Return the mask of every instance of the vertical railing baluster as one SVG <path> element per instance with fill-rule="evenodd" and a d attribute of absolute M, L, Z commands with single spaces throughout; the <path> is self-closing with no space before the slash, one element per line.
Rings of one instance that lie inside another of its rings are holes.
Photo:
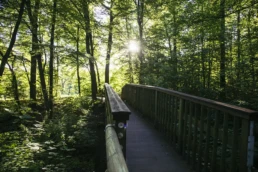
<path fill-rule="evenodd" d="M 164 102 L 165 104 L 164 109 L 165 113 L 164 111 L 165 114 L 164 119 L 164 131 L 166 136 L 167 136 L 167 132 L 168 132 L 167 128 L 168 118 L 168 114 L 167 116 L 168 112 L 168 102 L 167 95 L 165 92 L 164 95 L 165 93 L 164 98 Z"/>
<path fill-rule="evenodd" d="M 166 116 L 165 101 L 165 93 L 162 92 L 162 130 L 160 130 L 164 132 L 163 133 L 165 132 L 165 120 Z"/>
<path fill-rule="evenodd" d="M 174 141 L 174 136 L 175 132 L 174 134 L 175 119 L 175 109 L 174 111 L 175 107 L 175 97 L 173 96 L 171 96 L 171 111 L 170 116 L 171 114 L 171 119 L 170 132 L 171 130 L 170 139 L 171 143 L 174 144 L 175 140 Z"/>
<path fill-rule="evenodd" d="M 185 101 L 182 99 L 180 99 L 180 103 L 179 116 L 179 135 L 178 133 L 179 141 L 178 143 L 179 151 L 182 155 L 183 153 L 183 139 L 184 129 L 183 131 L 184 127 L 183 129 L 184 125 L 184 113 Z"/>
<path fill-rule="evenodd" d="M 174 108 L 174 120 L 173 135 L 173 139 L 175 147 L 176 147 L 177 143 L 178 145 L 178 139 L 179 141 L 178 136 L 179 127 L 178 122 L 179 124 L 178 119 L 178 98 L 175 97 L 174 99 L 175 103 Z"/>
<path fill-rule="evenodd" d="M 207 113 L 206 112 L 206 108 L 203 106 L 201 106 L 200 124 L 199 144 L 198 155 L 197 170 L 197 171 L 201 171 L 202 165 L 202 160 L 203 144 L 204 128 L 204 118 Z"/>
<path fill-rule="evenodd" d="M 161 106 L 160 111 L 161 109 L 160 117 L 161 121 L 160 125 L 161 123 L 160 130 L 163 131 L 164 131 L 164 122 L 165 112 L 164 114 L 165 110 L 164 105 L 165 107 L 164 100 L 164 93 L 162 92 L 160 92 L 161 98 L 160 108 Z"/>
<path fill-rule="evenodd" d="M 172 115 L 171 114 L 171 96 L 167 94 L 167 123 L 166 127 L 167 129 L 167 133 L 168 141 L 170 141 L 171 132 L 170 127 L 172 125 L 171 120 Z"/>
<path fill-rule="evenodd" d="M 210 143 L 211 123 L 211 116 L 212 110 L 210 109 L 208 109 L 207 117 L 206 128 L 206 140 L 205 138 L 206 142 L 205 145 L 204 160 L 204 171 L 207 172 L 208 170 L 208 162 L 210 161 L 209 154 Z"/>
<path fill-rule="evenodd" d="M 158 90 L 157 95 L 157 117 L 156 115 L 157 123 L 157 128 L 161 127 L 160 126 L 160 93 Z"/>
<path fill-rule="evenodd" d="M 220 171 L 223 172 L 225 171 L 225 167 L 226 155 L 227 148 L 228 138 L 228 123 L 229 115 L 226 113 L 224 113 L 223 128 L 222 144 L 221 162 L 220 163 Z"/>
<path fill-rule="evenodd" d="M 239 127 L 239 118 L 235 116 L 234 115 L 233 129 L 233 133 L 232 146 L 231 161 L 231 172 L 235 172 L 236 171 L 237 163 L 236 164 L 237 156 L 237 149 L 238 151 L 237 147 L 239 132 L 238 133 Z"/>
<path fill-rule="evenodd" d="M 186 153 L 188 149 L 187 148 L 187 142 L 188 144 L 187 140 L 188 124 L 189 106 L 189 102 L 187 101 L 185 102 L 184 111 L 184 116 L 183 120 L 184 118 L 184 122 L 183 137 L 183 156 L 185 160 L 186 158 Z"/>
<path fill-rule="evenodd" d="M 191 161 L 192 144 L 192 120 L 194 112 L 194 106 L 192 102 L 190 102 L 190 106 L 189 119 L 189 125 L 188 129 L 189 127 L 188 133 L 189 131 L 188 136 L 188 147 L 187 151 L 188 149 L 187 156 L 187 160 L 189 164 Z"/>
<path fill-rule="evenodd" d="M 192 162 L 192 166 L 195 171 L 196 167 L 196 157 L 197 159 L 196 153 L 198 149 L 197 138 L 199 125 L 198 124 L 198 120 L 199 122 L 198 118 L 200 115 L 200 106 L 199 104 L 195 104 L 194 120 L 194 130 L 193 145 L 193 149 Z"/>
<path fill-rule="evenodd" d="M 251 161 L 253 160 L 253 157 L 248 157 L 248 153 L 249 155 L 251 154 L 253 150 L 252 151 L 253 146 L 250 146 L 251 149 L 248 148 L 248 142 L 252 143 L 254 140 L 253 134 L 253 126 L 252 126 L 253 121 L 249 122 L 250 121 L 246 119 L 242 119 L 241 130 L 241 138 L 240 155 L 240 162 L 247 162 L 245 163 L 241 163 L 240 166 L 240 171 L 243 172 L 247 172 L 249 166 L 249 168 L 252 167 L 248 164 L 248 160 Z M 250 133 L 250 129 L 252 132 L 252 133 Z M 250 135 L 252 137 L 249 137 L 249 133 Z M 252 169 L 248 170 L 251 171 L 251 170 Z M 251 126 L 250 123 L 252 124 Z M 249 154 L 249 150 L 250 152 Z M 252 166 L 252 163 L 251 164 Z"/>
<path fill-rule="evenodd" d="M 165 111 L 164 114 L 165 112 L 164 125 L 164 131 L 166 136 L 167 136 L 167 132 L 168 132 L 167 128 L 168 118 L 168 114 L 167 116 L 168 112 L 168 100 L 167 95 L 168 97 L 167 93 L 164 93 L 165 98 L 164 99 L 165 106 L 164 107 Z"/>
<path fill-rule="evenodd" d="M 155 108 L 154 117 L 154 126 L 157 126 L 157 109 L 158 111 L 157 106 L 157 102 L 158 102 L 157 98 L 158 94 L 157 96 L 157 90 L 155 90 L 155 100 L 154 104 Z"/>
<path fill-rule="evenodd" d="M 216 111 L 215 116 L 214 132 L 213 139 L 213 146 L 212 155 L 211 168 L 211 172 L 216 172 L 217 167 L 217 163 L 216 165 L 217 162 L 216 160 L 217 158 L 217 150 L 218 140 L 218 136 L 219 120 L 219 113 L 220 112 Z"/>

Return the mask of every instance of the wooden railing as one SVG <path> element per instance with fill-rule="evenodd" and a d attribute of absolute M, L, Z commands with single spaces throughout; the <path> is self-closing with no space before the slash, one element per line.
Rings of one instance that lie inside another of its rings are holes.
<path fill-rule="evenodd" d="M 108 172 L 128 172 L 128 169 L 125 161 L 126 151 L 126 132 L 127 120 L 129 120 L 130 111 L 124 103 L 113 89 L 107 84 L 105 84 L 105 95 L 106 117 L 106 130 L 105 128 L 106 136 L 106 144 L 107 164 L 107 168 Z"/>
<path fill-rule="evenodd" d="M 127 84 L 122 88 L 122 99 L 124 99 L 142 114 L 146 118 L 150 120 L 156 127 L 164 132 L 167 138 L 184 158 L 192 167 L 195 171 L 218 171 L 222 172 L 226 171 L 237 172 L 244 172 L 251 171 L 253 167 L 254 147 L 254 121 L 257 120 L 258 112 L 207 99 L 189 95 L 175 91 L 158 87 L 146 86 L 141 85 Z"/>

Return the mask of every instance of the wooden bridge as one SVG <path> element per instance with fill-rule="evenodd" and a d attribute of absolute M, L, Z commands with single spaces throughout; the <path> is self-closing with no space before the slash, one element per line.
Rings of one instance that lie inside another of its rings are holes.
<path fill-rule="evenodd" d="M 195 171 L 202 172 L 215 171 L 222 172 L 226 171 L 235 172 L 247 172 L 256 171 L 254 164 L 257 164 L 255 157 L 255 126 L 258 116 L 258 112 L 207 99 L 189 95 L 171 90 L 158 87 L 128 84 L 123 87 L 121 96 L 127 106 L 123 102 L 108 84 L 105 84 L 107 121 L 106 134 L 107 170 L 110 172 L 122 172 L 126 171 L 135 172 L 145 171 L 166 172 L 186 172 Z"/>

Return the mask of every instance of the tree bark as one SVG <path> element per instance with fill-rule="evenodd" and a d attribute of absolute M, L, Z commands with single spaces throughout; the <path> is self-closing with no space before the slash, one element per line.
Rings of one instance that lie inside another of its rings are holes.
<path fill-rule="evenodd" d="M 77 54 L 76 55 L 77 71 L 77 76 L 78 88 L 78 92 L 79 96 L 81 96 L 81 92 L 80 79 L 80 69 L 79 54 L 79 42 L 80 38 L 79 35 L 79 31 L 80 29 L 78 24 L 77 28 L 77 32 L 76 43 Z"/>
<path fill-rule="evenodd" d="M 206 79 L 205 72 L 206 74 L 205 61 L 204 46 L 204 37 L 205 35 L 203 25 L 203 20 L 202 20 L 200 28 L 201 36 L 201 52 L 202 68 L 202 74 L 203 84 L 203 88 L 205 88 L 206 84 Z M 201 8 L 202 12 L 203 14 L 203 4 Z"/>
<path fill-rule="evenodd" d="M 96 62 L 95 63 L 96 70 L 97 74 L 98 86 L 99 91 L 102 91 L 100 90 L 101 88 L 100 76 L 98 66 Z"/>
<path fill-rule="evenodd" d="M 248 12 L 248 36 L 249 52 L 248 50 L 250 64 L 251 66 L 250 72 L 252 77 L 252 90 L 251 88 L 252 92 L 256 89 L 256 83 L 255 74 L 255 70 L 254 66 L 255 68 L 254 62 L 255 54 L 252 47 L 254 45 L 252 45 L 251 24 L 251 8 Z"/>
<path fill-rule="evenodd" d="M 8 67 L 12 74 L 12 87 L 15 101 L 16 101 L 18 108 L 19 111 L 20 107 L 19 93 L 17 79 L 16 75 L 13 69 L 15 61 L 16 61 L 16 57 L 14 57 L 14 59 L 12 63 L 12 66 L 7 62 Z"/>
<path fill-rule="evenodd" d="M 241 40 L 240 25 L 240 11 L 238 11 L 237 16 L 237 66 L 236 71 L 237 69 L 236 73 L 237 77 L 237 82 L 239 83 L 240 87 L 240 89 L 242 85 L 240 75 L 240 70 L 241 58 L 240 60 L 241 56 Z"/>
<path fill-rule="evenodd" d="M 83 9 L 85 22 L 85 27 L 86 37 L 85 35 L 86 49 L 87 56 L 89 59 L 90 73 L 91 79 L 91 83 L 92 99 L 95 100 L 97 99 L 97 88 L 96 75 L 94 65 L 94 60 L 93 51 L 93 47 L 92 32 L 90 26 L 89 8 L 89 5 L 87 1 L 84 1 L 83 5 Z"/>
<path fill-rule="evenodd" d="M 220 15 L 221 19 L 220 24 L 220 53 L 221 57 L 220 64 L 220 86 L 221 90 L 220 97 L 221 100 L 225 100 L 226 96 L 225 87 L 226 87 L 226 83 L 225 66 L 226 59 L 225 48 L 225 0 L 221 0 L 220 3 Z"/>
<path fill-rule="evenodd" d="M 30 99 L 35 101 L 36 99 L 36 77 L 37 61 L 37 57 L 39 54 L 39 47 L 38 42 L 39 44 L 38 37 L 38 13 L 40 2 L 40 0 L 36 0 L 35 3 L 34 11 L 32 13 L 31 5 L 31 1 L 29 0 L 27 0 L 26 7 L 27 7 L 28 15 L 30 20 L 32 37 L 32 45 L 31 56 L 31 60 L 30 79 Z"/>
<path fill-rule="evenodd" d="M 137 7 L 137 21 L 139 29 L 139 34 L 140 48 L 138 53 L 138 57 L 140 61 L 140 65 L 139 78 L 139 83 L 142 84 L 143 84 L 144 80 L 143 82 L 143 60 L 144 56 L 143 51 L 144 51 L 143 46 L 143 25 L 144 9 L 144 2 L 145 4 L 144 0 L 137 0 L 139 1 L 135 1 L 135 3 Z"/>
<path fill-rule="evenodd" d="M 44 71 L 42 63 L 42 58 L 40 54 L 38 54 L 36 58 L 37 58 L 38 63 L 38 67 L 40 78 L 41 87 L 43 96 L 44 97 L 44 101 L 45 107 L 47 111 L 49 110 L 49 106 L 48 95 L 47 88 L 45 80 Z"/>
<path fill-rule="evenodd" d="M 2 60 L 0 66 L 0 77 L 2 77 L 5 67 L 5 66 L 8 61 L 8 59 L 12 51 L 12 49 L 14 45 L 16 40 L 16 36 L 22 19 L 22 17 L 24 10 L 26 0 L 22 0 L 21 5 L 20 3 L 20 8 L 17 21 L 16 22 L 12 35 L 10 43 L 8 48 L 6 52 L 2 58 Z"/>
<path fill-rule="evenodd" d="M 54 47 L 55 29 L 56 18 L 57 4 L 57 0 L 54 0 L 53 5 L 52 17 L 51 28 L 50 48 L 50 52 L 49 69 L 49 118 L 51 119 L 53 116 L 53 88 L 54 84 L 53 80 L 54 64 L 53 65 L 54 59 Z"/>
<path fill-rule="evenodd" d="M 173 82 L 173 89 L 177 90 L 178 85 L 178 81 L 177 77 L 178 73 L 177 64 L 178 63 L 177 56 L 177 31 L 178 33 L 177 28 L 178 27 L 177 20 L 177 15 L 176 6 L 175 4 L 171 4 L 173 5 L 172 9 L 173 21 L 173 27 L 174 25 L 173 32 L 173 62 L 174 66 L 173 67 L 173 71 L 175 78 Z"/>
<path fill-rule="evenodd" d="M 108 40 L 107 51 L 106 60 L 105 75 L 105 83 L 109 83 L 109 72 L 110 62 L 110 58 L 112 47 L 112 42 L 113 44 L 112 40 L 113 36 L 112 30 L 113 32 L 113 22 L 114 18 L 112 10 L 113 2 L 112 0 L 111 1 L 111 5 L 109 9 L 110 15 L 109 29 Z"/>
<path fill-rule="evenodd" d="M 129 79 L 130 83 L 134 83 L 133 71 L 132 60 L 130 51 L 128 51 L 128 57 L 129 71 Z M 130 36 L 131 38 L 130 33 L 128 19 L 127 15 L 125 19 L 126 21 L 126 27 L 127 35 L 127 39 L 130 40 Z"/>

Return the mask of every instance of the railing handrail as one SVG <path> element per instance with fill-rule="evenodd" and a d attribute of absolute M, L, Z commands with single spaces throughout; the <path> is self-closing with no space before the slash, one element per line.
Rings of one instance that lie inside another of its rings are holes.
<path fill-rule="evenodd" d="M 128 172 L 128 168 L 125 160 L 118 140 L 117 135 L 112 125 L 107 125 L 105 130 L 106 134 L 106 148 L 107 166 L 108 172 Z"/>
<path fill-rule="evenodd" d="M 107 125 L 105 130 L 106 134 L 106 145 L 107 163 L 107 167 L 109 172 L 128 172 L 128 168 L 126 164 L 125 158 L 126 152 L 126 124 L 128 119 L 129 121 L 129 116 L 131 112 L 118 95 L 112 88 L 109 84 L 105 83 L 104 87 L 105 89 L 106 114 L 107 118 Z"/>
<path fill-rule="evenodd" d="M 127 106 L 125 104 L 121 99 L 119 96 L 112 88 L 109 84 L 105 83 L 105 90 L 106 88 L 107 95 L 109 99 L 110 106 L 111 110 L 110 108 L 112 114 L 118 113 L 122 113 L 129 114 L 131 113 Z"/>
<path fill-rule="evenodd" d="M 131 84 L 125 84 L 127 85 L 131 85 L 131 86 L 143 88 L 150 89 L 166 93 L 177 97 L 180 98 L 190 101 L 216 109 L 226 112 L 231 114 L 245 119 L 252 120 L 258 119 L 258 112 L 256 111 L 245 108 L 240 107 L 233 105 L 228 104 L 216 101 L 209 99 L 191 95 L 187 94 L 181 92 L 154 86 L 145 85 Z"/>

